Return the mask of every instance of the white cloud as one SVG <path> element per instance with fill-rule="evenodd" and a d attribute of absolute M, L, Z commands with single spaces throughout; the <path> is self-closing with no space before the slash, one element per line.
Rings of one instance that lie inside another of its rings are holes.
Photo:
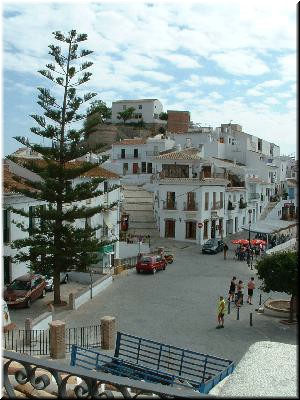
<path fill-rule="evenodd" d="M 261 91 L 255 88 L 250 88 L 252 89 L 248 89 L 246 92 L 247 95 L 252 96 L 261 96 L 264 94 Z"/>
<path fill-rule="evenodd" d="M 198 62 L 198 61 L 193 58 L 189 56 L 177 54 L 167 54 L 164 58 L 170 62 L 174 63 L 175 64 L 177 68 L 187 69 L 192 68 L 200 68 L 201 66 Z"/>
<path fill-rule="evenodd" d="M 213 76 L 204 76 L 201 78 L 202 82 L 203 82 L 210 85 L 223 85 L 227 82 L 226 81 L 225 79 Z"/>
<path fill-rule="evenodd" d="M 275 105 L 280 103 L 280 102 L 277 98 L 272 97 L 264 99 L 264 102 L 271 105 Z"/>
<path fill-rule="evenodd" d="M 139 73 L 139 74 L 151 79 L 164 82 L 168 82 L 174 79 L 174 77 L 164 73 L 152 71 L 143 71 Z"/>
<path fill-rule="evenodd" d="M 229 51 L 225 53 L 219 53 L 213 54 L 210 58 L 216 62 L 222 68 L 231 74 L 236 75 L 261 75 L 269 72 L 269 67 L 261 60 L 255 55 L 245 51 Z"/>
<path fill-rule="evenodd" d="M 280 72 L 284 81 L 295 81 L 296 79 L 296 53 L 294 53 L 282 57 L 278 59 L 279 68 L 280 68 L 279 72 Z"/>

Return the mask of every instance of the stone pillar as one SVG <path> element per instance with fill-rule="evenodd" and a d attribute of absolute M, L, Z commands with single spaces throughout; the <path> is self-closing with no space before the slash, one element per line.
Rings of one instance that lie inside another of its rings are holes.
<path fill-rule="evenodd" d="M 72 291 L 69 295 L 69 308 L 72 310 L 76 309 L 75 306 L 75 295 Z"/>
<path fill-rule="evenodd" d="M 49 322 L 50 336 L 50 358 L 55 359 L 60 359 L 65 358 L 65 322 L 63 321 L 57 320 L 50 323 Z"/>
<path fill-rule="evenodd" d="M 26 318 L 25 323 L 25 345 L 30 345 L 31 342 L 32 320 L 31 318 Z"/>
<path fill-rule="evenodd" d="M 102 318 L 101 319 L 101 348 L 105 350 L 113 350 L 115 347 L 116 326 L 116 318 L 111 316 L 106 316 Z"/>

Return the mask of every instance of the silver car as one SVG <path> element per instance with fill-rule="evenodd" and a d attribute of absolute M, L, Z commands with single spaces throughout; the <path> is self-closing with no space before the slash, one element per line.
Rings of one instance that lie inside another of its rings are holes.
<path fill-rule="evenodd" d="M 46 285 L 45 289 L 48 291 L 53 291 L 54 287 L 54 285 L 53 276 L 45 276 Z M 60 283 L 68 283 L 69 277 L 67 272 L 61 272 L 60 275 Z"/>

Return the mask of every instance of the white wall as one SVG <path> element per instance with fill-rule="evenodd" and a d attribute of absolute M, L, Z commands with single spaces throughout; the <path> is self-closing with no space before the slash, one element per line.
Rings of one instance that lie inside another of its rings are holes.
<path fill-rule="evenodd" d="M 160 114 L 163 110 L 163 106 L 159 100 L 150 100 L 146 101 L 140 100 L 135 100 L 137 101 L 112 102 L 112 112 L 111 123 L 119 123 L 123 121 L 117 118 L 119 112 L 124 112 L 123 106 L 126 106 L 126 109 L 133 107 L 135 108 L 135 113 L 142 114 L 143 121 L 146 123 L 160 122 L 159 118 L 154 118 L 154 114 Z M 137 122 L 142 119 L 137 119 L 133 118 L 127 121 L 130 122 Z M 143 106 L 140 110 L 139 106 Z"/>
<path fill-rule="evenodd" d="M 141 243 L 139 246 L 139 243 L 134 243 L 120 242 L 119 258 L 123 259 L 124 258 L 132 257 L 137 256 L 140 252 L 143 253 L 148 253 L 150 252 L 150 248 L 148 244 L 146 243 Z"/>

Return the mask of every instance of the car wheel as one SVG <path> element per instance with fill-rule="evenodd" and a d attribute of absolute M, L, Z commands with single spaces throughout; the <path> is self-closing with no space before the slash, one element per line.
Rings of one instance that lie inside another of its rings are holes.
<path fill-rule="evenodd" d="M 46 291 L 44 288 L 43 290 L 40 297 L 43 298 L 46 296 Z"/>
<path fill-rule="evenodd" d="M 31 299 L 28 299 L 26 303 L 26 307 L 29 308 L 31 307 Z"/>
<path fill-rule="evenodd" d="M 164 265 L 162 269 L 162 270 L 166 270 L 166 265 Z"/>

